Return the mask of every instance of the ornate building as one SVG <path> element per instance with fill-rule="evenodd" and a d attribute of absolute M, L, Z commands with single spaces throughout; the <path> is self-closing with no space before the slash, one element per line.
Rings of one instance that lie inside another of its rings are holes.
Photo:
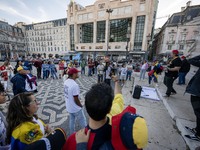
<path fill-rule="evenodd" d="M 1 21 L 0 22 L 0 59 L 3 60 L 6 58 L 16 59 L 17 57 L 21 56 L 25 56 L 26 45 L 25 42 L 24 35 L 21 28 L 20 28 L 13 26 L 9 25 L 7 22 Z"/>

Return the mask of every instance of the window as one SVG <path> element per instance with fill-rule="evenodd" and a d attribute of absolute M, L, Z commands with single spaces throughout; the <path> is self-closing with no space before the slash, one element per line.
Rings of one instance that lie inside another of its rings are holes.
<path fill-rule="evenodd" d="M 168 50 L 172 50 L 172 45 L 168 45 Z"/>
<path fill-rule="evenodd" d="M 134 51 L 141 51 L 142 49 L 143 36 L 144 32 L 145 20 L 145 16 L 137 16 L 136 25 L 135 33 L 134 46 Z"/>
<path fill-rule="evenodd" d="M 101 43 L 105 42 L 105 34 L 106 28 L 105 24 L 106 26 L 105 21 L 100 21 L 98 22 L 97 23 L 97 38 L 96 36 L 97 40 L 96 38 L 97 43 Z"/>
<path fill-rule="evenodd" d="M 128 26 L 131 26 L 132 19 L 130 18 L 126 18 L 128 19 L 123 19 L 111 20 L 110 23 L 110 32 L 109 36 L 110 34 L 109 42 L 125 42 L 127 41 L 127 37 L 126 35 L 128 31 Z"/>
<path fill-rule="evenodd" d="M 169 40 L 171 43 L 174 39 L 174 35 L 171 35 L 169 39 Z"/>
<path fill-rule="evenodd" d="M 182 50 L 184 50 L 184 45 L 179 45 L 179 49 Z"/>
<path fill-rule="evenodd" d="M 85 23 L 87 24 L 82 24 L 82 43 L 93 43 L 93 23 Z"/>

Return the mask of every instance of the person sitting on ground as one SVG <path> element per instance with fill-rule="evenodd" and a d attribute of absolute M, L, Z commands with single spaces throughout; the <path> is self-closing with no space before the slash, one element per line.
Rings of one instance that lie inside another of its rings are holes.
<path fill-rule="evenodd" d="M 30 71 L 25 69 L 26 68 L 21 66 L 17 68 L 18 73 L 11 79 L 11 81 L 13 84 L 13 94 L 16 95 L 20 93 L 27 92 L 27 90 L 25 88 L 26 84 L 26 80 L 27 76 L 26 76 L 29 72 L 30 74 Z"/>
<path fill-rule="evenodd" d="M 1 136 L 0 141 L 0 149 L 3 150 L 8 150 L 10 147 L 10 145 L 7 145 L 6 140 L 6 131 L 7 123 L 5 117 L 1 111 L 0 112 L 0 138 Z M 6 93 L 4 88 L 2 84 L 0 82 L 0 104 L 2 104 L 6 102 Z"/>
<path fill-rule="evenodd" d="M 84 129 L 86 133 L 90 128 L 91 130 L 89 140 L 87 144 L 87 149 L 89 150 L 91 149 L 96 150 L 100 148 L 106 141 L 110 141 L 111 139 L 111 124 L 110 126 L 112 116 L 116 115 L 122 112 L 122 111 L 124 107 L 124 102 L 121 91 L 118 81 L 117 77 L 113 77 L 113 81 L 115 82 L 115 86 L 114 93 L 115 91 L 115 96 L 114 98 L 112 87 L 108 85 L 105 83 L 101 83 L 93 85 L 92 87 L 87 93 L 85 97 L 85 101 L 86 111 L 88 112 L 89 116 L 89 122 L 88 126 Z M 63 148 L 65 150 L 76 150 L 76 144 L 75 137 L 76 133 L 73 133 L 67 140 Z"/>
<path fill-rule="evenodd" d="M 41 120 L 40 120 L 36 114 L 36 113 L 38 109 L 38 103 L 33 93 L 29 92 L 24 92 L 26 93 L 21 93 L 15 96 L 11 101 L 8 108 L 7 119 L 8 126 L 7 131 L 7 142 L 11 145 L 11 149 L 18 149 L 23 150 L 27 145 L 32 143 L 42 138 L 43 138 L 46 133 L 48 134 L 52 132 L 52 129 Z"/>

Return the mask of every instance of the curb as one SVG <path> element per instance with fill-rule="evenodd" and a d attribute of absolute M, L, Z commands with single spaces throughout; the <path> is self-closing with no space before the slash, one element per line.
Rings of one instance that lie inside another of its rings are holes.
<path fill-rule="evenodd" d="M 158 88 L 156 86 L 156 89 L 160 98 L 162 99 L 164 105 L 169 113 L 171 117 L 175 122 L 177 128 L 180 132 L 181 135 L 185 141 L 187 145 L 190 149 L 191 150 L 196 150 L 194 149 L 198 146 L 193 142 L 192 142 L 184 136 L 184 135 L 188 134 L 185 129 L 185 124 L 184 126 L 181 122 L 181 119 L 178 118 L 172 109 L 169 105 L 166 98 L 164 98 Z"/>

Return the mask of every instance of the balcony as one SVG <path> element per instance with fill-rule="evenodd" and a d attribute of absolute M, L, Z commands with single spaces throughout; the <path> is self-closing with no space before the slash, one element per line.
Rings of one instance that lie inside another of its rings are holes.
<path fill-rule="evenodd" d="M 186 40 L 186 44 L 190 44 L 195 43 L 196 40 L 194 39 L 188 39 L 190 40 Z"/>

